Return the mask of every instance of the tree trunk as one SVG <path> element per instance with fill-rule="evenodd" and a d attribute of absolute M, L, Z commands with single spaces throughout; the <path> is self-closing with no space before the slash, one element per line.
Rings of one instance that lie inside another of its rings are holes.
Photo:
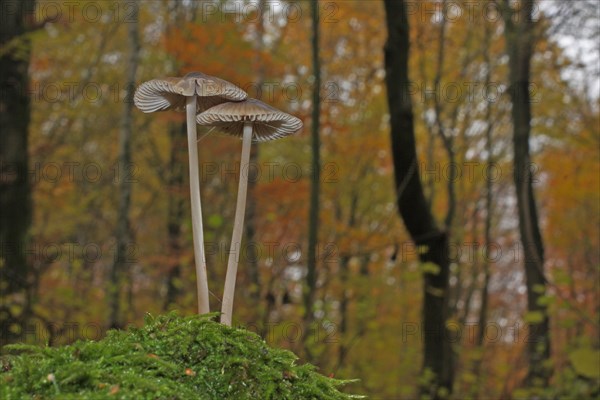
<path fill-rule="evenodd" d="M 255 303 L 258 308 L 258 302 L 260 298 L 260 285 L 259 264 L 258 260 L 259 254 L 257 247 L 256 232 L 256 190 L 258 174 L 259 146 L 251 146 L 248 174 L 247 213 L 245 228 L 246 245 L 245 260 L 247 265 L 248 277 L 247 275 L 249 294 L 250 297 Z"/>
<path fill-rule="evenodd" d="M 167 311 L 171 304 L 175 303 L 181 291 L 181 266 L 182 242 L 181 228 L 183 224 L 185 201 L 184 193 L 186 193 L 184 185 L 187 157 L 187 131 L 185 123 L 171 123 L 169 126 L 169 134 L 171 143 L 169 164 L 167 178 L 167 186 L 169 191 L 167 224 L 168 238 L 168 253 L 167 290 L 163 306 L 163 310 Z"/>
<path fill-rule="evenodd" d="M 386 20 L 388 31 L 388 38 L 385 49 L 386 84 L 390 117 L 392 150 L 399 212 L 414 243 L 423 250 L 419 255 L 421 263 L 434 263 L 439 269 L 437 273 L 424 273 L 423 333 L 424 337 L 424 356 L 423 369 L 433 373 L 433 379 L 421 387 L 421 394 L 437 398 L 443 397 L 445 392 L 451 392 L 453 379 L 452 356 L 451 342 L 447 339 L 453 336 L 447 331 L 445 322 L 448 316 L 448 280 L 449 274 L 448 241 L 447 233 L 438 228 L 428 206 L 420 179 L 416 150 L 413 113 L 409 90 L 408 66 L 409 44 L 409 28 L 405 2 L 397 0 L 385 0 Z"/>
<path fill-rule="evenodd" d="M 348 354 L 348 349 L 347 334 L 349 330 L 348 327 L 348 309 L 350 305 L 350 298 L 349 293 L 350 291 L 348 287 L 350 278 L 350 270 L 349 266 L 351 258 L 349 255 L 344 255 L 340 257 L 339 268 L 339 274 L 341 285 L 342 295 L 341 295 L 339 312 L 340 316 L 339 327 L 338 331 L 341 339 L 339 344 L 338 353 L 337 369 L 342 366 Z M 348 230 L 354 228 L 356 224 L 356 217 L 359 194 L 358 190 L 352 192 L 350 204 L 349 217 L 347 223 Z"/>
<path fill-rule="evenodd" d="M 260 295 L 259 254 L 257 250 L 256 233 L 256 189 L 258 177 L 259 146 L 252 146 L 250 156 L 250 167 L 248 170 L 248 187 L 246 211 L 245 236 L 246 238 L 246 261 L 248 273 L 249 293 L 255 304 L 256 309 L 259 307 Z M 256 86 L 261 90 L 264 83 L 265 75 L 264 63 L 262 58 L 265 45 L 264 40 L 264 13 L 260 13 L 256 26 L 255 48 L 256 52 L 255 60 Z M 259 0 L 258 7 L 259 10 L 265 10 L 266 4 L 266 0 Z"/>
<path fill-rule="evenodd" d="M 128 253 L 132 244 L 130 230 L 129 214 L 131 199 L 132 174 L 131 141 L 133 126 L 133 96 L 135 88 L 140 46 L 138 32 L 138 3 L 132 3 L 133 10 L 132 19 L 128 26 L 129 57 L 127 62 L 126 83 L 126 94 L 123 104 L 119 141 L 118 179 L 119 195 L 118 217 L 116 231 L 116 255 L 110 273 L 109 292 L 110 306 L 109 327 L 114 328 L 121 327 L 120 292 L 124 274 L 128 265 L 132 260 L 128 259 Z"/>
<path fill-rule="evenodd" d="M 315 300 L 317 279 L 316 272 L 317 256 L 316 252 L 318 239 L 319 207 L 320 187 L 320 170 L 321 166 L 320 157 L 320 140 L 319 136 L 320 120 L 320 102 L 321 68 L 319 56 L 319 8 L 317 0 L 311 0 L 312 36 L 312 64 L 314 77 L 312 113 L 311 136 L 312 163 L 311 168 L 311 184 L 309 218 L 306 285 L 304 289 L 304 327 L 308 331 L 313 320 L 313 308 Z M 307 343 L 303 344 L 308 354 Z M 308 338 L 309 334 L 304 336 Z"/>
<path fill-rule="evenodd" d="M 490 276 L 490 259 L 489 254 L 492 243 L 491 231 L 492 227 L 493 205 L 493 179 L 489 173 L 486 176 L 485 218 L 484 237 L 486 252 L 484 259 L 483 267 L 484 279 L 481 290 L 481 304 L 478 319 L 479 329 L 476 344 L 480 348 L 484 342 L 485 326 L 487 322 L 488 296 L 488 291 Z M 494 163 L 493 146 L 493 139 L 492 104 L 489 100 L 486 105 L 486 142 L 485 146 L 487 154 L 486 168 L 489 172 Z M 487 23 L 485 27 L 484 46 L 484 60 L 486 68 L 485 82 L 486 88 L 491 84 L 492 72 L 492 68 L 490 54 L 490 45 L 492 37 L 492 29 Z M 477 367 L 475 373 L 479 373 Z M 481 364 L 478 361 L 478 368 Z"/>
<path fill-rule="evenodd" d="M 340 279 L 342 286 L 341 290 L 342 290 L 339 309 L 340 319 L 339 321 L 338 332 L 340 339 L 338 346 L 338 350 L 336 368 L 337 369 L 342 367 L 348 353 L 348 347 L 347 343 L 348 335 L 348 310 L 350 299 L 348 294 L 349 268 L 350 256 L 343 256 L 340 258 L 339 269 Z"/>
<path fill-rule="evenodd" d="M 0 50 L 12 45 L 20 51 L 0 51 L 0 248 L 0 289 L 2 296 L 0 303 L 0 345 L 13 340 L 8 335 L 12 324 L 21 325 L 26 321 L 30 308 L 30 285 L 28 280 L 31 270 L 31 266 L 26 256 L 28 249 L 28 232 L 32 217 L 31 193 L 28 163 L 28 133 L 30 118 L 30 98 L 28 88 L 29 81 L 28 72 L 30 57 L 30 43 L 28 38 L 24 35 L 33 19 L 34 0 L 0 0 L 0 8 L 3 12 L 0 27 Z"/>
<path fill-rule="evenodd" d="M 447 154 L 449 166 L 453 167 L 456 163 L 455 159 L 454 140 L 450 132 L 453 129 L 446 129 L 442 120 L 442 106 L 440 102 L 440 96 L 435 95 L 434 98 L 435 124 L 437 128 L 437 132 L 441 139 Z M 447 18 L 442 17 L 439 30 L 439 41 L 437 57 L 437 68 L 434 80 L 434 89 L 440 90 L 445 58 L 445 45 Z M 450 168 L 450 176 L 446 177 L 447 183 L 448 208 L 444 222 L 445 230 L 450 230 L 453 222 L 456 208 L 456 190 L 455 186 L 456 178 L 455 174 L 456 172 L 454 168 Z M 443 15 L 446 15 L 447 9 L 447 0 L 442 0 L 442 9 Z M 430 199 L 429 204 L 431 209 L 434 201 Z"/>
<path fill-rule="evenodd" d="M 509 57 L 509 70 L 510 94 L 512 105 L 511 115 L 513 127 L 514 179 L 517 201 L 520 233 L 526 278 L 528 309 L 530 315 L 534 316 L 529 325 L 528 351 L 529 361 L 528 385 L 547 386 L 550 372 L 545 362 L 550 356 L 549 321 L 546 307 L 539 304 L 539 299 L 545 295 L 547 282 L 544 273 L 544 247 L 538 221 L 538 213 L 534 196 L 529 143 L 531 128 L 531 97 L 529 91 L 534 38 L 534 24 L 532 19 L 534 0 L 522 0 L 517 11 L 512 9 L 508 0 L 502 5 L 505 24 L 506 50 Z M 517 17 L 514 21 L 513 16 Z"/>
<path fill-rule="evenodd" d="M 182 248 L 182 226 L 184 225 L 185 209 L 187 203 L 189 186 L 186 182 L 188 157 L 187 138 L 187 129 L 185 121 L 169 123 L 168 128 L 170 143 L 170 149 L 169 163 L 167 168 L 166 185 L 170 194 L 167 207 L 167 247 L 168 260 L 166 282 L 166 293 L 162 310 L 167 311 L 171 305 L 175 303 L 181 292 L 182 285 L 181 278 L 182 268 L 181 264 Z M 168 2 L 166 13 L 169 17 L 165 27 L 165 36 L 169 37 L 173 29 L 181 26 L 194 18 L 194 3 L 190 4 L 191 9 L 179 2 Z M 181 71 L 174 69 L 174 63 L 170 63 L 167 74 L 173 76 L 181 76 Z"/>
<path fill-rule="evenodd" d="M 486 328 L 488 319 L 490 270 L 491 265 L 490 256 L 492 241 L 492 227 L 494 207 L 493 200 L 493 179 L 489 172 L 486 176 L 484 238 L 485 250 L 482 269 L 483 275 L 483 281 L 480 292 L 481 302 L 478 317 L 478 330 L 475 345 L 482 353 L 474 362 L 472 371 L 474 375 L 480 377 L 481 375 L 484 358 L 484 348 Z M 486 170 L 490 172 L 493 164 L 494 166 L 493 141 L 493 133 L 494 125 L 492 121 L 492 102 L 488 100 L 486 104 L 486 118 L 485 147 L 487 155 L 486 164 Z M 493 33 L 492 27 L 486 21 L 483 46 L 483 52 L 484 64 L 486 69 L 485 80 L 485 87 L 489 87 L 492 81 L 492 64 L 490 50 L 490 45 Z M 484 382 L 479 378 L 474 386 L 470 387 L 475 399 L 486 398 L 482 392 L 484 388 Z"/>

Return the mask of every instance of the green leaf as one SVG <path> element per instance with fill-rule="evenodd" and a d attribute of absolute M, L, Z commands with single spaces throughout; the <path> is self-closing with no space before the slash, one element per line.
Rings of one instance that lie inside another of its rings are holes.
<path fill-rule="evenodd" d="M 595 379 L 600 378 L 600 350 L 595 350 L 588 348 L 580 348 L 569 353 L 568 358 L 576 372 L 580 375 L 588 378 Z"/>
<path fill-rule="evenodd" d="M 524 317 L 524 321 L 530 324 L 539 324 L 543 322 L 545 317 L 544 313 L 540 311 L 534 311 L 530 312 L 527 312 Z"/>
<path fill-rule="evenodd" d="M 439 274 L 441 269 L 438 265 L 432 262 L 426 262 L 421 264 L 421 270 L 423 273 L 427 273 L 435 275 Z"/>
<path fill-rule="evenodd" d="M 536 302 L 538 306 L 545 307 L 546 307 L 553 303 L 555 299 L 553 296 L 545 295 L 543 295 L 538 298 Z"/>

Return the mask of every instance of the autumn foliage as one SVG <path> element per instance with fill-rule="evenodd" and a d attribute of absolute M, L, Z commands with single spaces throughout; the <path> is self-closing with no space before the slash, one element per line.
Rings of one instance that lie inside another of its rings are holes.
<path fill-rule="evenodd" d="M 389 135 L 389 118 L 384 81 L 383 49 L 386 38 L 382 3 L 373 1 L 321 2 L 322 111 L 320 128 L 322 165 L 317 287 L 313 326 L 302 324 L 310 169 L 310 142 L 307 128 L 292 138 L 260 145 L 255 196 L 256 243 L 242 243 L 234 324 L 259 333 L 271 346 L 291 349 L 326 375 L 361 379 L 350 390 L 376 398 L 413 399 L 429 376 L 422 370 L 422 273 L 437 266 L 418 263 L 419 248 L 412 243 L 397 213 Z M 157 315 L 175 309 L 184 316 L 195 313 L 195 281 L 187 174 L 181 184 L 171 179 L 178 165 L 186 172 L 185 143 L 176 139 L 184 114 L 134 115 L 133 166 L 127 173 L 117 168 L 118 122 L 125 93 L 123 68 L 126 58 L 126 7 L 118 16 L 102 2 L 84 1 L 80 4 L 102 4 L 104 17 L 94 22 L 80 12 L 27 34 L 32 43 L 29 73 L 31 102 L 29 150 L 33 212 L 28 249 L 31 315 L 24 325 L 11 325 L 5 337 L 15 341 L 56 346 L 80 339 L 101 339 L 108 329 L 107 278 L 114 255 L 118 181 L 132 180 L 131 227 L 126 278 L 120 293 L 125 322 L 140 327 L 147 312 Z M 513 181 L 508 73 L 502 18 L 486 18 L 482 11 L 448 18 L 441 50 L 439 1 L 416 2 L 410 15 L 412 96 L 420 171 L 430 209 L 449 235 L 451 252 L 450 305 L 456 368 L 454 398 L 520 398 L 526 369 L 527 324 L 540 316 L 527 314 L 524 280 Z M 547 293 L 543 298 L 551 320 L 552 362 L 551 396 L 579 390 L 584 398 L 598 390 L 599 366 L 581 354 L 598 355 L 599 269 L 600 217 L 598 95 L 579 83 L 587 77 L 597 87 L 597 77 L 575 73 L 585 67 L 565 49 L 555 35 L 553 13 L 541 10 L 536 16 L 537 39 L 533 60 L 532 169 L 546 251 Z M 307 2 L 291 2 L 301 13 L 287 15 L 276 7 L 274 17 L 256 18 L 256 10 L 239 14 L 207 11 L 202 2 L 141 2 L 139 83 L 159 76 L 177 76 L 196 70 L 227 79 L 259 98 L 303 119 L 305 127 L 311 126 L 310 22 Z M 231 234 L 238 176 L 240 141 L 199 128 L 199 149 L 206 248 L 212 309 L 219 309 Z M 258 251 L 258 288 L 254 287 L 247 266 L 250 245 Z M 1 306 L 19 311 L 26 299 L 16 295 L 2 296 Z M 450 181 L 454 191 L 454 213 L 446 227 Z M 491 206 L 486 206 L 486 177 L 492 177 Z M 449 156 L 440 128 L 452 140 L 453 160 Z M 181 200 L 179 217 L 168 219 L 176 201 Z M 491 159 L 486 149 L 486 131 L 491 129 Z M 176 289 L 172 303 L 164 303 L 170 287 Z M 491 242 L 486 242 L 486 218 L 490 221 Z M 484 294 L 486 319 L 480 319 Z M 178 235 L 169 235 L 175 221 Z M 466 11 L 466 1 L 454 4 Z M 259 33 L 265 46 L 256 46 Z"/>

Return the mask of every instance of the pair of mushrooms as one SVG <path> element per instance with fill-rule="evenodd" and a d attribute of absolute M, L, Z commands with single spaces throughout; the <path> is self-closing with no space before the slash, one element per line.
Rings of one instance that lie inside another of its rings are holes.
<path fill-rule="evenodd" d="M 302 120 L 274 108 L 258 100 L 249 98 L 246 92 L 231 83 L 224 80 L 197 72 L 192 72 L 181 78 L 172 77 L 151 80 L 139 86 L 134 96 L 134 103 L 142 111 L 146 113 L 169 110 L 186 111 L 186 118 L 188 143 L 193 237 L 197 280 L 198 310 L 200 314 L 209 313 L 209 295 L 203 235 L 196 123 L 215 128 L 226 134 L 242 138 L 242 151 L 240 167 L 240 177 L 231 246 L 226 275 L 221 314 L 221 323 L 231 326 L 235 283 L 241 248 L 242 232 L 245 211 L 248 177 L 242 178 L 242 171 L 248 170 L 251 143 L 267 141 L 287 136 L 298 132 L 302 127 Z"/>

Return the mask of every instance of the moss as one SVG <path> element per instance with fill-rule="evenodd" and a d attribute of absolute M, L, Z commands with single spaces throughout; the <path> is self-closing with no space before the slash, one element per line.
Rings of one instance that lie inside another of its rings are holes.
<path fill-rule="evenodd" d="M 105 339 L 98 341 L 80 341 L 68 346 L 56 348 L 44 348 L 22 345 L 7 346 L 15 355 L 3 356 L 0 374 L 0 398 L 7 400 L 32 398 L 39 399 L 186 399 L 347 399 L 354 397 L 340 392 L 337 388 L 347 382 L 328 378 L 316 372 L 315 367 L 308 364 L 296 365 L 297 357 L 289 351 L 270 348 L 259 336 L 246 330 L 228 327 L 213 321 L 214 315 L 182 317 L 172 313 L 164 316 L 148 317 L 144 327 L 125 331 L 110 331 Z"/>

